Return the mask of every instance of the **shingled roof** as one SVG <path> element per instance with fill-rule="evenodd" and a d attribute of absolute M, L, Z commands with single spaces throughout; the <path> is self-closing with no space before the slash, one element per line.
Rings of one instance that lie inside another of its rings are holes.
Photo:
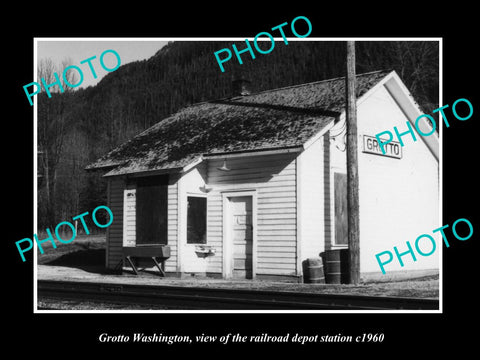
<path fill-rule="evenodd" d="M 107 176 L 158 170 L 177 171 L 197 160 L 202 156 L 220 154 L 292 148 L 301 146 L 338 117 L 345 109 L 345 78 L 336 78 L 311 83 L 265 91 L 249 95 L 200 103 L 189 106 L 166 118 L 86 167 L 87 170 L 96 169 L 111 169 Z M 388 74 L 388 70 L 357 75 L 357 98 L 364 94 Z"/>

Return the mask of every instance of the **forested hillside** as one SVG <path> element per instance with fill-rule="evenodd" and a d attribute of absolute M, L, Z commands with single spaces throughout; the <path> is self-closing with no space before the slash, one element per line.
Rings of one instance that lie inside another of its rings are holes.
<path fill-rule="evenodd" d="M 342 76 L 345 70 L 345 42 L 291 42 L 287 45 L 278 41 L 273 51 L 267 55 L 259 55 L 253 61 L 248 53 L 243 54 L 244 65 L 239 65 L 235 58 L 224 64 L 225 72 L 221 72 L 213 54 L 217 50 L 231 46 L 231 42 L 171 42 L 149 59 L 124 65 L 114 72 L 109 74 L 96 86 L 46 97 L 44 93 L 38 94 L 38 174 L 38 221 L 39 229 L 52 226 L 106 202 L 105 182 L 98 173 L 89 174 L 83 170 L 86 165 L 118 145 L 188 104 L 231 96 L 231 82 L 233 76 L 242 76 L 250 79 L 253 92 Z M 386 69 L 396 70 L 425 112 L 429 112 L 438 106 L 438 44 L 434 42 L 356 42 L 357 73 Z M 237 42 L 238 49 L 244 49 L 245 43 Z"/>

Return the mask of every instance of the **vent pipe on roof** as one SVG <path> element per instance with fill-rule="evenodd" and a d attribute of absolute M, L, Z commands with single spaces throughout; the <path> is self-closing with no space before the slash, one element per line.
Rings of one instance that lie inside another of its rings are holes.
<path fill-rule="evenodd" d="M 242 76 L 238 77 L 234 77 L 232 80 L 232 95 L 235 96 L 245 96 L 250 94 L 251 92 L 250 87 L 251 81 L 246 78 Z"/>

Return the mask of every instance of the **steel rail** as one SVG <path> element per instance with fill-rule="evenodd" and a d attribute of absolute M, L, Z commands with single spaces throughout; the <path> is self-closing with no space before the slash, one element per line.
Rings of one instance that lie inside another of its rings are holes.
<path fill-rule="evenodd" d="M 250 310 L 254 309 L 285 310 L 326 310 L 330 309 L 341 310 L 439 310 L 439 300 L 432 299 L 336 294 L 302 293 L 298 292 L 196 287 L 157 285 L 146 285 L 67 281 L 47 280 L 38 280 L 38 297 L 43 297 L 102 302 L 164 306 L 168 308 L 215 310 Z"/>

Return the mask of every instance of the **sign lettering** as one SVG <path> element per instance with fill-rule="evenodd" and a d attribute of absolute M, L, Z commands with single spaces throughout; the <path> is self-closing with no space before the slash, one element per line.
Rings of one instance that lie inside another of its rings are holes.
<path fill-rule="evenodd" d="M 388 143 L 383 145 L 383 152 L 380 147 L 376 137 L 367 135 L 363 135 L 363 152 L 373 154 L 401 159 L 402 157 L 402 148 L 399 142 L 392 141 Z"/>

